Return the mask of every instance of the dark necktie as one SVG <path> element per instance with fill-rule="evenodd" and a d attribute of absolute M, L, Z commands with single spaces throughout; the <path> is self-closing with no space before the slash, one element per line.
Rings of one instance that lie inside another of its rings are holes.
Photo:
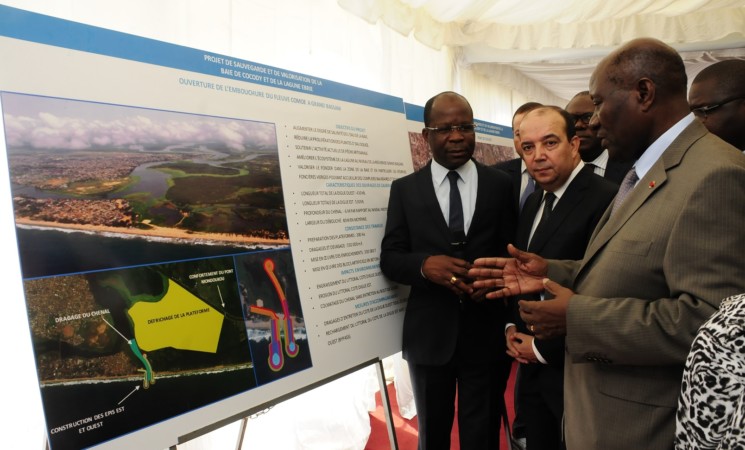
<path fill-rule="evenodd" d="M 534 238 L 538 234 L 539 230 L 543 227 L 545 222 L 547 222 L 552 212 L 553 207 L 556 197 L 552 192 L 547 192 L 544 197 L 544 206 L 542 214 L 539 222 L 530 238 L 528 245 L 528 251 L 533 251 L 532 247 Z"/>
<path fill-rule="evenodd" d="M 554 202 L 556 198 L 555 194 L 551 192 L 547 192 L 544 197 L 544 207 L 540 221 L 538 225 L 539 228 L 548 220 L 552 212 Z"/>
<path fill-rule="evenodd" d="M 528 180 L 524 191 L 521 195 L 520 199 L 519 200 L 519 207 L 521 211 L 523 207 L 526 200 L 531 193 L 534 192 L 535 188 L 535 182 L 532 177 L 528 176 Z"/>
<path fill-rule="evenodd" d="M 613 205 L 611 212 L 611 215 L 615 213 L 630 192 L 633 188 L 638 180 L 639 179 L 633 166 L 625 176 L 622 182 L 618 192 L 614 200 Z"/>
<path fill-rule="evenodd" d="M 464 223 L 462 202 L 457 182 L 459 178 L 459 174 L 455 171 L 450 170 L 447 175 L 450 182 L 450 199 L 449 222 L 449 227 L 454 238 L 458 241 L 462 241 L 465 237 L 464 228 Z"/>

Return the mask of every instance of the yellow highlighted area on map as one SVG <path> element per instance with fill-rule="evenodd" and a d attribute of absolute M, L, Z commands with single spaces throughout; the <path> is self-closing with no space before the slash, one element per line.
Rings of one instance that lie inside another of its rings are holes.
<path fill-rule="evenodd" d="M 168 290 L 161 300 L 157 302 L 150 302 L 140 301 L 129 309 L 129 314 L 134 323 L 135 338 L 139 347 L 147 352 L 169 347 L 180 349 L 214 353 L 217 349 L 224 316 L 219 312 L 183 288 L 172 280 L 168 280 Z"/>

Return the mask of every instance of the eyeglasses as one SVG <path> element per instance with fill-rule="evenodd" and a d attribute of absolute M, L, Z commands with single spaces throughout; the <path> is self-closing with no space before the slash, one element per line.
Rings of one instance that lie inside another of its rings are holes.
<path fill-rule="evenodd" d="M 474 122 L 470 124 L 454 125 L 450 126 L 440 127 L 424 127 L 424 129 L 428 130 L 435 133 L 440 136 L 445 136 L 449 135 L 453 132 L 456 131 L 460 132 L 464 134 L 469 134 L 474 133 L 477 126 Z"/>
<path fill-rule="evenodd" d="M 576 124 L 579 121 L 586 125 L 589 124 L 592 118 L 594 113 L 587 113 L 583 114 L 571 114 Z"/>
<path fill-rule="evenodd" d="M 717 104 L 699 107 L 695 108 L 691 108 L 691 112 L 697 117 L 704 120 L 707 118 L 709 113 L 726 104 L 738 100 L 745 99 L 745 96 L 736 96 L 727 99 Z"/>

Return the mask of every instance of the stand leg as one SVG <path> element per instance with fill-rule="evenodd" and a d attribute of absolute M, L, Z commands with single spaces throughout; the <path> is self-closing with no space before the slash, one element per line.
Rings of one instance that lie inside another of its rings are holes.
<path fill-rule="evenodd" d="M 392 450 L 398 450 L 397 438 L 395 431 L 395 427 L 391 410 L 383 365 L 382 359 L 377 363 L 376 367 L 378 375 L 378 380 L 380 385 L 381 399 L 386 421 L 391 447 Z"/>
<path fill-rule="evenodd" d="M 246 417 L 242 419 L 241 418 L 241 423 L 238 438 L 236 449 L 237 450 L 241 450 L 245 433 L 247 426 L 248 418 Z"/>

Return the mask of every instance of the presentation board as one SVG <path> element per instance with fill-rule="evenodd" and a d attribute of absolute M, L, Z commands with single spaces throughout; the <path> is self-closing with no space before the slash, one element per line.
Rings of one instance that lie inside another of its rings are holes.
<path fill-rule="evenodd" d="M 281 69 L 0 6 L 0 42 L 5 68 L 0 75 L 0 94 L 13 209 L 27 311 L 50 445 L 54 450 L 98 446 L 105 448 L 164 448 L 177 443 L 179 437 L 398 351 L 405 290 L 387 282 L 379 271 L 378 258 L 390 182 L 411 170 L 401 99 Z"/>
<path fill-rule="evenodd" d="M 49 443 L 53 450 L 88 447 L 109 449 L 166 448 L 215 424 L 223 423 L 399 351 L 407 288 L 386 281 L 379 270 L 378 257 L 391 181 L 413 171 L 429 156 L 421 136 L 422 108 L 393 97 L 266 65 L 0 6 L 0 44 L 5 68 L 0 73 L 0 101 L 4 130 L 1 145 L 7 159 L 12 211 L 27 315 Z M 509 129 L 478 120 L 477 159 L 488 165 L 511 156 Z"/>

